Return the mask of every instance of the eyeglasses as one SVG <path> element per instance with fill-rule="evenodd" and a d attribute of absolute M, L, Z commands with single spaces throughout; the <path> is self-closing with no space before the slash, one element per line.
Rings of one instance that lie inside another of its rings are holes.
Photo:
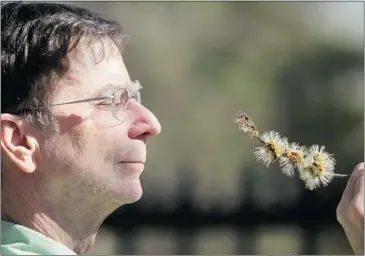
<path fill-rule="evenodd" d="M 60 103 L 49 105 L 49 107 L 53 106 L 57 106 L 73 104 L 89 102 L 96 101 L 102 101 L 98 106 L 110 106 L 113 117 L 120 121 L 123 119 L 120 115 L 121 111 L 120 110 L 124 108 L 130 99 L 135 99 L 138 103 L 142 104 L 140 91 L 143 87 L 141 85 L 138 80 L 132 81 L 133 90 L 123 89 L 119 92 L 113 92 L 110 96 L 98 97 L 87 99 L 68 102 Z M 23 109 L 17 112 L 25 112 L 43 108 L 48 106 L 43 106 L 39 107 L 27 109 Z M 8 111 L 6 112 L 10 113 L 17 114 L 16 112 Z"/>

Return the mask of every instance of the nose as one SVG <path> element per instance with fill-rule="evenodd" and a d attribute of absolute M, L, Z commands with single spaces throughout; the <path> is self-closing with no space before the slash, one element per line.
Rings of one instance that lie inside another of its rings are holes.
<path fill-rule="evenodd" d="M 142 105 L 138 104 L 134 104 L 133 110 L 133 114 L 131 115 L 135 115 L 133 119 L 134 120 L 129 130 L 128 131 L 128 136 L 132 139 L 140 138 L 141 139 L 146 140 L 151 137 L 156 136 L 161 132 L 161 125 L 157 118 L 149 109 Z"/>

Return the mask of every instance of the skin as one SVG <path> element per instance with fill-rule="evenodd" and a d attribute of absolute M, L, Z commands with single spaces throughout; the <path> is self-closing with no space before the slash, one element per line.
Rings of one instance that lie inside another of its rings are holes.
<path fill-rule="evenodd" d="M 343 228 L 353 250 L 356 255 L 364 255 L 364 161 L 356 166 L 348 182 L 338 206 L 336 211 L 337 215 L 337 219 Z"/>
<path fill-rule="evenodd" d="M 1 141 L 3 168 L 2 187 L 2 218 L 31 228 L 67 246 L 78 254 L 87 253 L 93 246 L 97 232 L 105 218 L 121 205 L 135 202 L 142 197 L 140 178 L 146 159 L 146 143 L 148 139 L 159 134 L 161 130 L 161 125 L 153 113 L 132 98 L 124 108 L 119 110 L 121 122 L 114 118 L 109 108 L 97 106 L 98 102 L 82 103 L 52 107 L 56 120 L 50 126 L 40 130 L 36 124 L 28 124 L 18 117 L 7 114 L 1 114 Z M 131 89 L 131 81 L 122 57 L 112 45 L 108 45 L 103 59 L 99 42 L 87 48 L 82 45 L 69 56 L 71 66 L 68 73 L 57 82 L 57 88 L 51 98 L 51 104 L 110 95 L 111 91 L 94 94 L 107 83 L 117 84 Z"/>

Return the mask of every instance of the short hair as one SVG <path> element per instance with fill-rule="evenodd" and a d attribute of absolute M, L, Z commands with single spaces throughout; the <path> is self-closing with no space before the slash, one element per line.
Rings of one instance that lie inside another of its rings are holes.
<path fill-rule="evenodd" d="M 64 4 L 27 2 L 29 3 L 15 2 L 2 4 L 1 9 L 1 103 L 2 113 L 9 113 L 21 115 L 28 121 L 36 120 L 44 124 L 44 115 L 49 116 L 46 106 L 49 97 L 55 88 L 55 81 L 67 72 L 69 66 L 67 57 L 69 52 L 77 46 L 80 40 L 85 38 L 90 42 L 106 40 L 116 45 L 121 55 L 126 41 L 126 37 L 121 26 L 117 23 L 83 8 Z"/>

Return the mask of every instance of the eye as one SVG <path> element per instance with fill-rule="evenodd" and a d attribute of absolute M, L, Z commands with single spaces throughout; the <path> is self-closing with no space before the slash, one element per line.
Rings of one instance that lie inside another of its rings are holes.
<path fill-rule="evenodd" d="M 107 99 L 109 100 L 104 100 L 97 103 L 98 106 L 107 106 L 111 105 L 111 100 Z"/>
<path fill-rule="evenodd" d="M 96 109 L 103 110 L 109 110 L 112 104 L 111 100 L 103 100 L 99 102 L 94 105 L 95 110 Z"/>

